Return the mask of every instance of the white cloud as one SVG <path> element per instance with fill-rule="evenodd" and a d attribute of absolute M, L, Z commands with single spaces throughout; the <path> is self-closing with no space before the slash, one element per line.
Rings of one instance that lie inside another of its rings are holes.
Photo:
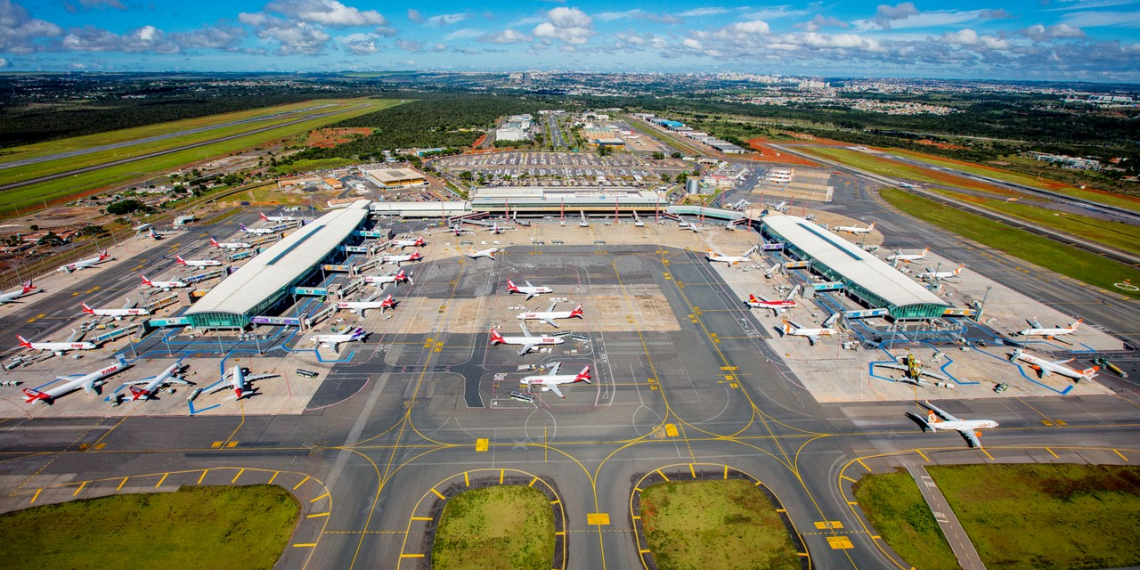
<path fill-rule="evenodd" d="M 451 41 L 461 39 L 469 39 L 482 36 L 485 32 L 483 30 L 468 28 L 464 28 L 451 32 L 442 38 L 446 41 Z"/>
<path fill-rule="evenodd" d="M 414 23 L 422 23 L 424 19 L 422 15 L 418 10 L 414 9 L 407 9 L 407 18 Z"/>
<path fill-rule="evenodd" d="M 258 28 L 256 34 L 260 39 L 278 42 L 276 53 L 280 55 L 316 55 L 324 52 L 331 36 L 318 26 L 307 22 L 289 21 L 262 13 L 240 13 L 238 17 L 240 22 Z"/>
<path fill-rule="evenodd" d="M 398 48 L 406 51 L 415 53 L 422 52 L 424 48 L 423 43 L 419 41 L 406 39 L 398 39 L 395 43 Z"/>
<path fill-rule="evenodd" d="M 719 7 L 703 7 L 701 8 L 697 8 L 684 11 L 677 15 L 684 18 L 693 18 L 716 15 L 727 13 L 730 9 Z"/>
<path fill-rule="evenodd" d="M 1140 11 L 1083 11 L 1065 14 L 1064 23 L 1077 27 L 1083 28 L 1106 27 L 1118 27 L 1135 28 L 1140 27 Z"/>
<path fill-rule="evenodd" d="M 281 14 L 298 21 L 337 27 L 380 26 L 387 25 L 387 20 L 379 13 L 374 10 L 362 11 L 356 8 L 347 6 L 335 0 L 274 0 L 265 6 L 265 11 Z"/>
<path fill-rule="evenodd" d="M 790 6 L 785 5 L 781 6 L 772 6 L 750 12 L 742 17 L 748 20 L 772 20 L 789 17 L 793 17 L 806 16 L 809 12 L 806 10 L 798 10 L 790 9 Z"/>
<path fill-rule="evenodd" d="M 595 17 L 603 21 L 613 21 L 623 19 L 633 19 L 664 24 L 680 24 L 682 21 L 679 17 L 667 14 L 658 14 L 644 11 L 640 9 L 633 9 L 624 11 L 611 11 L 598 13 Z"/>
<path fill-rule="evenodd" d="M 91 26 L 72 29 L 63 39 L 60 45 L 63 49 L 72 51 L 107 52 L 111 51 L 136 52 L 175 53 L 179 51 L 178 46 L 168 41 L 162 31 L 152 26 L 144 26 L 130 31 L 120 36 L 109 31 Z"/>
<path fill-rule="evenodd" d="M 8 60 L 4 58 L 0 58 L 0 69 L 6 68 L 10 65 Z"/>
<path fill-rule="evenodd" d="M 79 0 L 80 5 L 87 9 L 108 7 L 120 10 L 126 10 L 126 7 L 118 0 Z"/>
<path fill-rule="evenodd" d="M 481 37 L 480 41 L 491 43 L 508 44 L 518 43 L 531 41 L 530 37 L 515 30 L 511 29 L 506 29 L 500 32 L 488 34 Z"/>
<path fill-rule="evenodd" d="M 968 11 L 948 10 L 920 12 L 915 8 L 913 4 L 908 2 L 894 7 L 880 5 L 876 16 L 870 19 L 858 20 L 853 22 L 857 30 L 863 31 L 878 30 L 918 29 L 951 26 L 980 20 L 999 19 L 1009 18 L 1009 14 L 1003 10 L 972 10 Z"/>
<path fill-rule="evenodd" d="M 63 34 L 62 29 L 57 25 L 41 20 L 32 18 L 26 9 L 10 0 L 0 0 L 0 52 L 9 53 L 30 53 L 42 47 L 35 41 L 46 38 L 58 37 Z"/>
<path fill-rule="evenodd" d="M 201 29 L 189 32 L 177 32 L 169 34 L 172 42 L 184 49 L 218 49 L 230 51 L 235 51 L 247 34 L 245 29 L 235 26 L 221 25 L 217 26 L 205 26 Z"/>
<path fill-rule="evenodd" d="M 533 33 L 536 37 L 546 40 L 559 40 L 565 44 L 572 45 L 586 44 L 594 34 L 592 27 L 592 19 L 579 9 L 575 8 L 558 7 L 547 12 L 548 21 L 538 25 L 534 28 Z"/>
<path fill-rule="evenodd" d="M 700 41 L 696 39 L 692 38 L 687 38 L 681 43 L 686 47 L 697 50 L 703 50 L 704 48 Z"/>
<path fill-rule="evenodd" d="M 1062 23 L 1046 27 L 1040 24 L 1036 25 L 1020 30 L 1021 34 L 1035 41 L 1045 41 L 1055 39 L 1085 38 L 1085 32 L 1078 28 L 1065 23 Z"/>
<path fill-rule="evenodd" d="M 814 32 L 823 27 L 836 27 L 847 28 L 849 25 L 845 22 L 833 17 L 827 17 L 817 14 L 813 19 L 805 23 L 799 23 L 794 26 L 810 32 Z"/>
<path fill-rule="evenodd" d="M 376 43 L 377 37 L 371 34 L 359 33 L 341 37 L 337 40 L 342 46 L 354 55 L 369 55 L 377 53 L 380 51 Z"/>
<path fill-rule="evenodd" d="M 436 27 L 441 27 L 464 21 L 470 18 L 470 14 L 459 13 L 454 14 L 445 14 L 431 17 L 424 21 L 424 25 Z"/>

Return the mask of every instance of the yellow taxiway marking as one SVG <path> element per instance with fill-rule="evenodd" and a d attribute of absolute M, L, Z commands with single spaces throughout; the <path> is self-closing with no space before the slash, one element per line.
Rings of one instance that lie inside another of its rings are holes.
<path fill-rule="evenodd" d="M 416 516 L 412 516 L 410 520 L 417 521 L 429 521 L 433 520 L 433 517 Z"/>
<path fill-rule="evenodd" d="M 853 549 L 853 545 L 849 537 L 843 536 L 828 536 L 827 540 L 832 549 Z"/>
<path fill-rule="evenodd" d="M 44 489 L 40 488 L 36 490 L 31 499 L 29 504 L 34 504 L 37 499 L 42 491 Z"/>
<path fill-rule="evenodd" d="M 930 461 L 928 457 L 920 450 L 916 450 L 918 449 L 914 450 L 926 461 L 928 462 Z"/>
<path fill-rule="evenodd" d="M 120 491 L 123 487 L 129 478 L 130 477 L 124 477 L 123 479 L 118 486 L 116 490 L 116 491 Z"/>
<path fill-rule="evenodd" d="M 296 543 L 292 545 L 292 546 L 296 548 L 308 548 L 315 547 L 317 543 Z"/>
<path fill-rule="evenodd" d="M 610 523 L 609 513 L 587 513 L 587 525 L 608 526 Z"/>
<path fill-rule="evenodd" d="M 657 469 L 656 472 L 666 481 L 670 481 L 670 480 L 664 473 L 659 470 L 661 469 Z"/>
<path fill-rule="evenodd" d="M 534 484 L 540 480 L 536 475 L 528 485 L 529 487 L 533 487 Z"/>
<path fill-rule="evenodd" d="M 322 512 L 324 513 L 320 513 L 310 514 L 305 517 L 307 518 L 314 518 L 325 517 L 329 516 L 330 512 Z"/>
<path fill-rule="evenodd" d="M 1053 452 L 1050 448 L 1046 448 L 1047 451 L 1055 458 L 1059 458 L 1056 453 Z"/>
<path fill-rule="evenodd" d="M 230 441 L 226 443 L 226 447 L 228 448 L 232 448 L 237 446 L 239 442 L 237 441 Z"/>
<path fill-rule="evenodd" d="M 444 495 L 434 488 L 430 489 L 437 497 L 441 499 L 445 499 L 446 498 Z"/>
<path fill-rule="evenodd" d="M 476 452 L 486 452 L 489 447 L 489 439 L 483 438 L 479 438 L 481 439 L 477 439 L 475 448 Z"/>
<path fill-rule="evenodd" d="M 315 498 L 310 500 L 310 503 L 314 503 L 320 500 L 330 496 L 330 492 L 326 492 L 326 493 Z"/>
<path fill-rule="evenodd" d="M 400 558 L 423 558 L 426 556 L 422 553 L 402 553 Z"/>
<path fill-rule="evenodd" d="M 820 530 L 827 529 L 842 529 L 844 524 L 840 521 L 816 521 L 814 524 L 815 528 Z"/>
<path fill-rule="evenodd" d="M 844 474 L 841 478 L 849 481 L 854 483 L 856 480 L 852 478 L 845 475 Z"/>
<path fill-rule="evenodd" d="M 225 443 L 222 441 L 215 441 L 211 444 L 211 448 L 219 448 Z"/>
<path fill-rule="evenodd" d="M 1119 450 L 1113 449 L 1113 451 L 1125 461 L 1128 461 L 1128 458 L 1122 454 Z"/>
<path fill-rule="evenodd" d="M 231 481 L 231 485 L 232 484 L 236 483 L 239 477 L 244 473 L 245 469 L 243 468 L 238 471 L 238 472 Z"/>
<path fill-rule="evenodd" d="M 164 473 L 163 475 L 155 486 L 155 488 L 156 488 L 160 487 L 165 480 L 169 474 L 170 473 Z"/>
<path fill-rule="evenodd" d="M 207 473 L 208 473 L 209 469 L 208 468 L 203 470 L 201 475 L 197 482 L 198 485 L 201 485 L 203 480 Z"/>
<path fill-rule="evenodd" d="M 270 479 L 267 484 L 273 484 L 274 481 L 278 475 L 279 475 L 280 471 L 275 471 L 273 475 Z"/>
<path fill-rule="evenodd" d="M 470 486 L 468 472 L 465 471 L 464 474 L 464 478 L 465 486 Z"/>
<path fill-rule="evenodd" d="M 990 460 L 994 460 L 993 456 L 987 451 L 983 448 L 979 447 L 979 448 Z"/>
<path fill-rule="evenodd" d="M 857 459 L 857 462 L 865 469 L 869 472 L 873 472 L 872 471 L 861 459 Z"/>
<path fill-rule="evenodd" d="M 677 437 L 679 434 L 677 427 L 673 424 L 670 423 L 665 426 L 666 435 L 669 437 Z"/>
<path fill-rule="evenodd" d="M 310 476 L 306 476 L 303 480 L 293 487 L 293 491 L 297 489 L 305 483 L 311 478 Z"/>
<path fill-rule="evenodd" d="M 73 494 L 73 496 L 77 496 L 80 493 L 87 483 L 87 481 L 83 481 L 76 490 Z"/>

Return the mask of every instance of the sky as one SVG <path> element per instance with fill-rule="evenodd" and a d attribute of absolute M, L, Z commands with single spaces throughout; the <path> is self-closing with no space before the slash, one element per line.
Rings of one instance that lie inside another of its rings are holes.
<path fill-rule="evenodd" d="M 857 0 L 745 5 L 730 2 L 658 1 L 531 0 L 414 3 L 396 0 L 41 0 L 0 0 L 0 72 L 55 71 L 185 71 L 280 72 L 408 70 L 448 71 L 733 72 L 828 77 L 889 77 L 1140 82 L 1140 0 L 971 0 L 880 4 Z"/>

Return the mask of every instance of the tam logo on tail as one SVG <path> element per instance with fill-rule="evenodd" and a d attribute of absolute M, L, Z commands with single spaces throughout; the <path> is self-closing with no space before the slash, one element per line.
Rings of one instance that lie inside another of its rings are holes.
<path fill-rule="evenodd" d="M 588 383 L 592 377 L 590 374 L 590 365 L 586 365 L 580 372 L 576 377 L 574 381 L 584 381 Z"/>
<path fill-rule="evenodd" d="M 582 317 L 583 315 L 582 305 L 580 304 L 575 307 L 575 309 L 570 313 L 569 317 Z"/>
<path fill-rule="evenodd" d="M 492 344 L 503 343 L 506 341 L 495 329 L 491 329 L 491 340 Z"/>
<path fill-rule="evenodd" d="M 21 336 L 17 335 L 18 340 L 21 347 L 31 349 L 33 348 L 32 343 Z"/>
<path fill-rule="evenodd" d="M 95 314 L 95 312 L 92 308 L 85 304 L 85 302 L 81 302 L 82 309 L 84 313 L 91 314 Z"/>

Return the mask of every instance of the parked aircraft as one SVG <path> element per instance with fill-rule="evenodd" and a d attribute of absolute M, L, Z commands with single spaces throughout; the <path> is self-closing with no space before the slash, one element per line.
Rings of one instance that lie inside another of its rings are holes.
<path fill-rule="evenodd" d="M 477 251 L 472 248 L 466 254 L 469 258 L 475 259 L 483 257 L 494 259 L 494 255 L 499 251 L 499 247 L 492 247 L 485 250 Z"/>
<path fill-rule="evenodd" d="M 186 260 L 177 255 L 175 257 L 178 264 L 196 269 L 211 266 L 221 266 L 223 262 L 216 260 Z"/>
<path fill-rule="evenodd" d="M 229 388 L 233 389 L 235 394 L 234 398 L 227 398 L 238 400 L 254 395 L 257 389 L 250 384 L 253 382 L 262 379 L 276 377 L 276 374 L 263 374 L 247 376 L 241 366 L 237 365 L 225 375 L 223 376 L 223 380 L 229 379 L 229 384 L 220 384 L 209 392 L 215 393 L 224 389 Z"/>
<path fill-rule="evenodd" d="M 389 283 L 412 282 L 410 275 L 405 273 L 404 269 L 400 269 L 398 272 L 381 275 L 373 275 L 365 276 L 365 283 L 378 286 L 383 286 Z"/>
<path fill-rule="evenodd" d="M 507 287 L 509 294 L 518 293 L 528 295 L 524 301 L 527 301 L 536 296 L 547 293 L 554 293 L 551 288 L 543 286 L 533 286 L 530 281 L 525 281 L 526 285 L 521 287 L 514 285 L 512 280 L 508 278 Z"/>
<path fill-rule="evenodd" d="M 496 221 L 489 230 L 494 235 L 496 235 L 502 233 L 506 228 L 499 227 Z"/>
<path fill-rule="evenodd" d="M 525 354 L 540 346 L 552 346 L 564 343 L 564 339 L 556 336 L 532 336 L 521 321 L 520 326 L 524 336 L 520 337 L 516 336 L 512 336 L 504 337 L 493 328 L 491 330 L 491 345 L 499 344 L 516 345 L 523 347 L 517 352 L 520 356 Z"/>
<path fill-rule="evenodd" d="M 450 231 L 456 236 L 460 236 L 465 235 L 470 232 L 466 232 L 459 223 L 454 225 L 450 226 Z"/>
<path fill-rule="evenodd" d="M 382 313 L 387 308 L 395 308 L 397 303 L 390 293 L 385 299 L 377 301 L 343 301 L 336 304 L 337 309 L 349 309 L 351 312 L 360 314 L 361 318 L 365 318 L 367 310 L 380 309 Z"/>
<path fill-rule="evenodd" d="M 160 374 L 135 381 L 123 383 L 128 386 L 131 394 L 130 401 L 145 400 L 151 400 L 157 394 L 158 390 L 171 383 L 176 383 L 186 385 L 190 385 L 191 383 L 176 376 L 182 367 L 181 363 L 175 363 L 163 370 Z M 140 388 L 136 386 L 144 385 Z"/>
<path fill-rule="evenodd" d="M 276 233 L 276 230 L 271 228 L 254 228 L 252 229 L 247 227 L 243 224 L 239 224 L 241 231 L 251 234 L 256 235 L 263 235 L 272 234 Z"/>
<path fill-rule="evenodd" d="M 319 346 L 326 346 L 331 348 L 336 352 L 341 343 L 350 342 L 362 341 L 370 334 L 362 328 L 358 327 L 350 333 L 346 334 L 327 334 L 323 335 L 319 334 L 311 337 L 310 341 Z"/>
<path fill-rule="evenodd" d="M 771 209 L 777 212 L 785 212 L 787 209 L 787 201 L 782 201 L 779 203 L 772 206 L 771 205 Z"/>
<path fill-rule="evenodd" d="M 126 317 L 149 316 L 151 312 L 144 308 L 134 308 L 129 299 L 122 309 L 98 309 L 88 306 L 85 302 L 81 302 L 82 309 L 83 313 L 98 316 L 113 317 L 115 321 Z"/>
<path fill-rule="evenodd" d="M 296 221 L 296 218 L 291 216 L 267 216 L 262 212 L 260 212 L 260 219 L 265 221 L 277 223 L 280 222 L 291 222 Z"/>
<path fill-rule="evenodd" d="M 35 342 L 29 341 L 17 334 L 18 341 L 21 347 L 34 350 L 45 351 L 49 351 L 58 356 L 67 351 L 74 350 L 92 350 L 98 347 L 92 342 L 72 342 L 78 335 L 73 328 L 71 337 L 66 342 Z"/>
<path fill-rule="evenodd" d="M 1026 321 L 1032 326 L 1012 334 L 1019 336 L 1044 336 L 1048 338 L 1052 338 L 1056 336 L 1065 335 L 1074 333 L 1083 321 L 1083 319 L 1079 319 L 1071 324 L 1067 327 L 1055 328 L 1043 328 L 1037 320 Z"/>
<path fill-rule="evenodd" d="M 885 261 L 892 262 L 898 262 L 896 261 L 909 262 L 919 260 L 924 258 L 929 251 L 929 248 L 925 248 L 920 254 L 903 254 L 900 249 L 894 254 L 887 257 Z"/>
<path fill-rule="evenodd" d="M 148 229 L 148 237 L 149 237 L 157 241 L 163 239 L 164 235 L 158 232 L 153 228 Z"/>
<path fill-rule="evenodd" d="M 543 392 L 548 391 L 552 391 L 561 398 L 566 398 L 558 387 L 560 385 L 581 382 L 591 383 L 590 366 L 586 366 L 577 374 L 557 375 L 561 362 L 555 362 L 547 374 L 530 376 L 525 377 L 520 380 L 520 384 L 525 386 L 528 393 L 536 387 L 540 388 Z"/>
<path fill-rule="evenodd" d="M 801 286 L 797 285 L 784 299 L 778 299 L 772 300 L 762 297 L 758 298 L 754 295 L 750 295 L 749 300 L 745 303 L 751 308 L 760 308 L 771 309 L 775 317 L 778 313 L 797 306 L 794 296 L 799 292 Z"/>
<path fill-rule="evenodd" d="M 229 250 L 247 249 L 252 247 L 252 244 L 245 242 L 218 242 L 213 238 L 211 236 L 210 241 L 213 246 L 219 248 Z"/>
<path fill-rule="evenodd" d="M 115 259 L 108 254 L 108 249 L 103 249 L 98 256 L 78 261 L 70 264 L 66 264 L 57 268 L 57 271 L 64 271 L 68 273 L 71 273 L 75 271 L 93 267 L 105 261 Z"/>
<path fill-rule="evenodd" d="M 845 232 L 853 234 L 863 234 L 870 233 L 875 228 L 875 223 L 871 223 L 868 227 L 862 228 L 855 226 L 836 226 L 833 230 L 837 232 Z"/>
<path fill-rule="evenodd" d="M 1073 379 L 1078 382 L 1083 379 L 1091 380 L 1096 374 L 1100 367 L 1095 366 L 1081 370 L 1076 370 L 1063 364 L 1074 361 L 1075 357 L 1067 360 L 1049 361 L 1027 354 L 1020 347 L 1012 355 L 1011 359 L 1015 361 L 1020 360 L 1026 362 L 1030 367 L 1038 372 L 1042 377 L 1047 376 L 1053 373 Z"/>
<path fill-rule="evenodd" d="M 50 405 L 58 398 L 81 388 L 89 395 L 93 389 L 98 393 L 98 388 L 104 384 L 102 380 L 127 368 L 133 366 L 122 359 L 119 362 L 91 373 L 85 374 L 77 374 L 66 376 L 57 376 L 58 381 L 63 379 L 64 383 L 44 390 L 26 388 L 22 390 L 25 395 L 26 403 L 34 403 L 38 401 L 42 401 Z"/>
<path fill-rule="evenodd" d="M 557 301 L 553 301 L 546 312 L 531 312 L 518 314 L 516 318 L 520 320 L 541 320 L 556 328 L 559 326 L 553 321 L 556 319 L 583 318 L 582 304 L 578 304 L 572 311 L 553 311 Z"/>
<path fill-rule="evenodd" d="M 23 285 L 21 289 L 6 293 L 0 294 L 0 304 L 4 304 L 12 302 L 36 290 L 33 284 L 33 280 L 28 280 Z"/>
<path fill-rule="evenodd" d="M 980 434 L 978 430 L 998 427 L 998 422 L 991 420 L 962 420 L 944 411 L 927 402 L 920 404 L 929 410 L 926 418 L 912 412 L 907 412 L 908 416 L 920 423 L 924 432 L 928 429 L 933 432 L 940 430 L 956 430 L 964 437 L 971 448 L 981 448 L 982 445 L 979 438 Z"/>
<path fill-rule="evenodd" d="M 398 246 L 401 248 L 412 246 L 413 247 L 420 247 L 425 245 L 425 241 L 423 236 L 419 236 L 414 240 L 393 240 L 393 245 Z"/>
<path fill-rule="evenodd" d="M 839 312 L 833 314 L 823 323 L 822 328 L 817 328 L 811 329 L 805 328 L 794 322 L 784 321 L 784 334 L 788 336 L 803 336 L 809 339 L 810 344 L 814 345 L 818 341 L 820 336 L 833 336 L 838 334 L 837 330 L 830 327 L 838 320 Z"/>
<path fill-rule="evenodd" d="M 694 232 L 700 232 L 703 228 L 699 224 L 695 223 L 691 223 L 686 221 L 682 218 L 678 225 L 679 228 L 682 229 L 690 230 Z"/>
<path fill-rule="evenodd" d="M 415 250 L 411 254 L 391 255 L 386 255 L 382 256 L 382 263 L 395 263 L 399 266 L 401 263 L 406 262 L 419 261 L 423 258 L 419 250 Z"/>
<path fill-rule="evenodd" d="M 751 256 L 756 250 L 758 246 L 747 251 L 741 256 L 727 256 L 713 250 L 714 249 L 709 249 L 706 255 L 707 260 L 711 263 L 714 262 L 720 262 L 732 265 L 735 265 L 742 262 L 746 263 L 751 261 Z"/>
<path fill-rule="evenodd" d="M 153 288 L 160 288 L 164 291 L 168 291 L 173 288 L 181 288 L 188 287 L 188 283 L 179 280 L 167 281 L 153 281 L 149 279 L 143 274 L 141 277 L 144 285 Z"/>
<path fill-rule="evenodd" d="M 928 267 L 926 271 L 919 275 L 920 279 L 925 280 L 933 280 L 954 279 L 960 277 L 961 272 L 964 268 L 964 264 L 962 264 L 952 271 L 944 272 L 937 272 Z"/>

